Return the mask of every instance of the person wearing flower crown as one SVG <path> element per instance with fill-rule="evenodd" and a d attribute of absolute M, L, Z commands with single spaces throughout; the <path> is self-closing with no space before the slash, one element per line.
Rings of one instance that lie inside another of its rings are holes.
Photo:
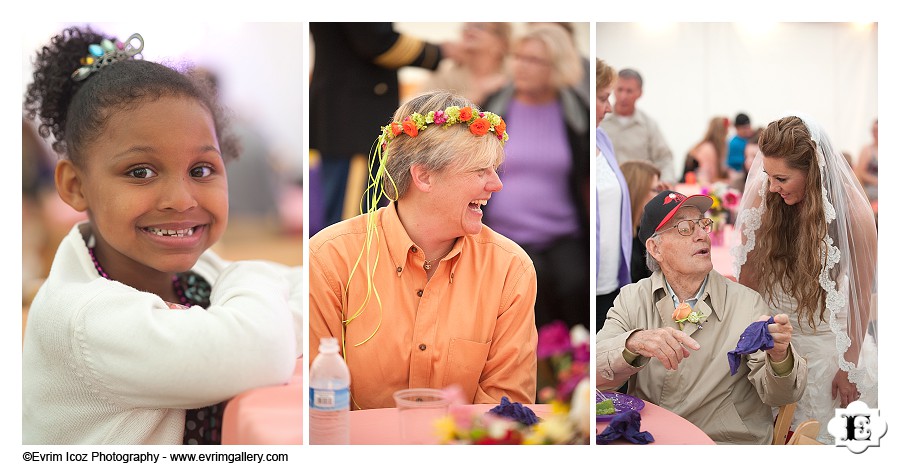
<path fill-rule="evenodd" d="M 608 314 L 605 324 L 596 337 L 597 365 L 596 369 L 597 387 L 602 390 L 619 388 L 627 380 L 630 394 L 674 412 L 701 428 L 714 441 L 721 444 L 770 444 L 773 436 L 772 408 L 797 401 L 806 389 L 807 363 L 791 346 L 792 328 L 785 313 L 770 317 L 767 306 L 756 292 L 724 277 L 712 268 L 709 233 L 713 220 L 702 216 L 712 205 L 712 199 L 704 195 L 689 196 L 666 190 L 654 197 L 645 207 L 638 233 L 647 250 L 647 266 L 654 273 L 649 277 L 623 287 Z M 756 321 L 771 321 L 764 325 L 771 335 L 773 347 L 751 353 L 739 361 L 735 375 L 730 372 L 729 352 L 735 349 L 745 330 Z"/>
<path fill-rule="evenodd" d="M 534 318 L 536 279 L 533 263 L 521 247 L 482 224 L 482 208 L 502 186 L 496 171 L 504 157 L 503 144 L 508 138 L 505 121 L 496 114 L 479 111 L 470 101 L 443 91 L 433 91 L 414 98 L 398 109 L 373 146 L 374 177 L 366 194 L 364 214 L 325 228 L 310 239 L 310 339 L 314 343 L 323 337 L 338 337 L 342 343 L 342 353 L 351 372 L 351 408 L 358 409 L 393 407 L 392 394 L 399 389 L 461 387 L 466 402 L 498 404 L 504 395 L 514 402 L 529 403 L 535 401 L 537 333 Z M 392 201 L 387 207 L 377 208 L 382 194 Z M 310 361 L 314 361 L 317 351 L 312 345 Z"/>
<path fill-rule="evenodd" d="M 788 315 L 796 331 L 795 346 L 810 361 L 810 388 L 796 406 L 795 423 L 814 418 L 820 422 L 819 442 L 834 443 L 826 427 L 837 409 L 859 399 L 873 408 L 877 403 L 877 321 L 876 317 L 877 269 L 877 231 L 874 215 L 864 190 L 844 156 L 836 150 L 822 127 L 808 116 L 790 115 L 769 123 L 759 136 L 759 152 L 750 169 L 735 228 L 741 240 L 734 250 L 736 276 L 740 282 L 759 292 L 772 308 Z"/>

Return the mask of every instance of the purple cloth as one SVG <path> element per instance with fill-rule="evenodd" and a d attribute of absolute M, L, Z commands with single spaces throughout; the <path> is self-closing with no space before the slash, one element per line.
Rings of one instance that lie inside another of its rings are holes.
<path fill-rule="evenodd" d="M 616 439 L 623 438 L 627 441 L 637 444 L 648 444 L 654 442 L 654 437 L 647 431 L 640 432 L 641 418 L 639 411 L 628 410 L 614 416 L 607 427 L 601 433 L 596 435 L 596 444 L 601 445 L 608 444 Z"/>
<path fill-rule="evenodd" d="M 628 187 L 615 156 L 611 140 L 602 128 L 596 127 L 596 144 L 602 155 L 608 162 L 610 166 L 615 173 L 622 190 L 621 220 L 620 224 L 621 236 L 620 240 L 622 251 L 618 276 L 620 287 L 631 283 L 630 264 L 632 252 L 632 209 Z M 596 245 L 600 244 L 599 236 L 601 216 L 596 215 Z M 596 266 L 598 270 L 600 262 L 599 249 L 597 251 Z M 597 196 L 597 190 L 594 195 Z"/>
<path fill-rule="evenodd" d="M 506 157 L 498 174 L 504 185 L 502 191 L 493 194 L 485 211 L 485 223 L 494 230 L 520 244 L 541 250 L 561 238 L 576 235 L 579 231 L 578 217 L 569 186 L 572 163 L 571 147 L 568 142 L 564 117 L 561 104 L 558 100 L 548 104 L 528 105 L 513 99 L 510 103 L 504 118 L 514 137 L 505 146 Z"/>
<path fill-rule="evenodd" d="M 502 417 L 516 421 L 526 426 L 530 426 L 538 422 L 539 420 L 533 411 L 520 403 L 511 403 L 507 397 L 503 396 L 499 405 L 489 410 L 489 413 Z"/>
<path fill-rule="evenodd" d="M 728 352 L 728 359 L 732 376 L 736 374 L 741 362 L 741 355 L 751 354 L 759 350 L 767 350 L 774 347 L 774 340 L 768 329 L 767 325 L 774 323 L 774 317 L 770 316 L 767 321 L 757 321 L 752 323 L 745 329 L 741 335 L 735 350 Z"/>

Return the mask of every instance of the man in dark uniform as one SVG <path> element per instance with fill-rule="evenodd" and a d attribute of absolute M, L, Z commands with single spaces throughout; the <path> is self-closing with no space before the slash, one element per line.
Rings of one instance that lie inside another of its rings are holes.
<path fill-rule="evenodd" d="M 320 176 L 323 199 L 323 227 L 339 221 L 343 218 L 345 197 L 348 205 L 358 206 L 364 188 L 367 169 L 362 171 L 373 143 L 380 132 L 380 128 L 388 122 L 399 103 L 399 87 L 397 69 L 404 66 L 414 66 L 434 70 L 442 58 L 455 56 L 456 44 L 437 45 L 394 31 L 392 23 L 310 23 L 310 30 L 315 47 L 314 64 L 310 88 L 310 148 L 319 151 L 321 165 Z M 348 187 L 348 179 L 352 162 L 354 176 Z M 310 205 L 311 211 L 321 207 Z"/>

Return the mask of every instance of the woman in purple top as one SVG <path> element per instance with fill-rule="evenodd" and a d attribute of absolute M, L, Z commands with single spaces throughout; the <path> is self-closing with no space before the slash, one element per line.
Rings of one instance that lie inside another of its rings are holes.
<path fill-rule="evenodd" d="M 577 324 L 589 325 L 589 242 L 588 238 L 589 154 L 589 113 L 587 105 L 570 88 L 581 79 L 582 67 L 571 37 L 562 27 L 554 24 L 533 25 L 514 45 L 511 65 L 512 83 L 488 99 L 485 108 L 493 113 L 502 111 L 509 128 L 518 135 L 505 146 L 507 156 L 500 173 L 504 186 L 504 192 L 495 193 L 485 211 L 485 224 L 522 245 L 534 262 L 539 285 L 535 313 L 537 327 L 555 320 L 563 320 L 570 326 Z"/>

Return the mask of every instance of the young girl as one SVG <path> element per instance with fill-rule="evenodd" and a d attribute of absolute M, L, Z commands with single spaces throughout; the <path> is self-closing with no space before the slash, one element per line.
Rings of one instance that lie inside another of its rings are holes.
<path fill-rule="evenodd" d="M 299 270 L 260 262 L 226 262 L 208 250 L 226 229 L 228 206 L 225 160 L 235 155 L 234 143 L 225 135 L 216 100 L 198 80 L 162 65 L 139 59 L 144 40 L 137 34 L 122 42 L 87 29 L 71 28 L 63 31 L 37 53 L 33 82 L 27 89 L 25 107 L 30 117 L 40 116 L 42 136 L 54 136 L 53 148 L 63 156 L 56 167 L 55 180 L 60 197 L 75 210 L 86 212 L 89 220 L 75 226 L 59 246 L 49 276 L 30 307 L 23 352 L 23 442 L 55 444 L 218 444 L 224 401 L 253 387 L 285 383 L 290 378 L 297 356 L 301 354 Z"/>

